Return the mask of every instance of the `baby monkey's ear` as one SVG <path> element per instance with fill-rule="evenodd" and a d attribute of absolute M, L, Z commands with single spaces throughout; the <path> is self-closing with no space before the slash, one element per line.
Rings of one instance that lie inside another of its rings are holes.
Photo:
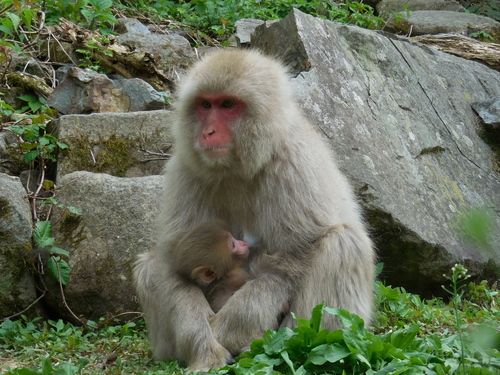
<path fill-rule="evenodd" d="M 192 275 L 193 279 L 197 279 L 201 281 L 206 284 L 209 284 L 217 278 L 217 275 L 215 271 L 212 267 L 208 266 L 198 266 L 193 270 Z"/>

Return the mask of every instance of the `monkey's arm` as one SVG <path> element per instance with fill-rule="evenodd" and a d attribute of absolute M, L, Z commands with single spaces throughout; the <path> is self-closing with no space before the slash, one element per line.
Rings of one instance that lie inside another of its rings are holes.
<path fill-rule="evenodd" d="M 252 265 L 252 269 L 259 270 L 254 279 L 247 282 L 237 291 L 233 295 L 216 315 L 210 318 L 210 322 L 214 336 L 220 344 L 234 354 L 239 354 L 243 348 L 249 345 L 252 340 L 261 337 L 266 330 L 278 328 L 278 317 L 283 310 L 283 306 L 291 300 L 297 285 L 301 282 L 303 275 L 309 271 L 309 262 L 305 256 L 294 257 L 275 254 L 262 256 L 256 263 Z"/>

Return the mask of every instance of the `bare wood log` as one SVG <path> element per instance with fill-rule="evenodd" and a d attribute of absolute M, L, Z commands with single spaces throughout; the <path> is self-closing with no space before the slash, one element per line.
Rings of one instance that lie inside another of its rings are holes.
<path fill-rule="evenodd" d="M 428 35 L 412 37 L 411 40 L 417 41 L 444 52 L 448 53 L 468 59 L 480 62 L 488 66 L 493 69 L 500 71 L 500 44 L 482 42 L 477 40 L 460 34 L 452 33 L 448 33 L 446 34 Z"/>

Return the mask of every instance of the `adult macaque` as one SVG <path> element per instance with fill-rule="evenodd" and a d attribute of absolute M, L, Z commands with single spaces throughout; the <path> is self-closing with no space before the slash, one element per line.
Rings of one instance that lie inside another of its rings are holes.
<path fill-rule="evenodd" d="M 246 242 L 235 239 L 224 222 L 220 220 L 213 220 L 203 223 L 191 231 L 182 238 L 176 248 L 173 266 L 181 276 L 198 284 L 203 291 L 213 311 L 218 312 L 227 301 L 244 283 L 250 279 L 250 275 L 245 266 L 249 251 L 249 247 Z"/>
<path fill-rule="evenodd" d="M 191 69 L 179 90 L 175 108 L 175 153 L 166 166 L 166 186 L 162 201 L 160 224 L 161 233 L 157 249 L 140 256 L 135 267 L 135 280 L 139 296 L 146 315 L 148 331 L 156 359 L 176 359 L 184 361 L 193 371 L 223 366 L 252 341 L 271 328 L 277 328 L 277 317 L 289 301 L 289 309 L 281 325 L 293 326 L 292 311 L 300 318 L 309 318 L 311 309 L 325 299 L 327 306 L 346 309 L 359 314 L 369 325 L 372 311 L 374 252 L 349 183 L 335 163 L 329 147 L 306 119 L 294 102 L 286 70 L 280 63 L 257 52 L 228 49 L 212 53 L 204 58 Z M 196 285 L 179 276 L 173 265 L 176 247 L 183 235 L 202 222 L 218 218 L 229 224 L 232 233 L 240 237 L 244 229 L 259 241 L 249 260 L 249 266 L 254 277 L 233 294 L 215 316 L 201 289 Z M 340 327 L 339 320 L 326 316 L 323 327 L 332 329 Z"/>

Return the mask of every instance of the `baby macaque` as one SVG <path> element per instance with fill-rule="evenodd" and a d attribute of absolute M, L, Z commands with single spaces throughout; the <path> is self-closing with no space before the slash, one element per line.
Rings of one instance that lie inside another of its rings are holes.
<path fill-rule="evenodd" d="M 206 221 L 189 232 L 180 240 L 175 251 L 175 262 L 174 267 L 181 276 L 195 282 L 203 291 L 213 311 L 217 313 L 233 294 L 251 277 L 245 266 L 249 251 L 249 246 L 246 242 L 235 239 L 224 222 L 220 220 Z"/>

